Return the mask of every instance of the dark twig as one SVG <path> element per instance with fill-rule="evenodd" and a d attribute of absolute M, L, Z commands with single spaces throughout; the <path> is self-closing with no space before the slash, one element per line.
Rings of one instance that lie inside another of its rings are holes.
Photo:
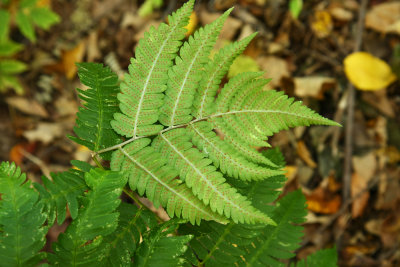
<path fill-rule="evenodd" d="M 353 138 L 354 114 L 355 93 L 355 89 L 353 85 L 349 81 L 347 92 L 348 90 L 348 95 L 347 118 L 345 136 L 345 150 L 344 163 L 343 186 L 343 203 L 346 203 L 350 196 L 350 192 L 352 169 Z M 364 21 L 368 0 L 362 0 L 360 8 L 356 35 L 355 39 L 355 43 L 354 52 L 360 51 L 361 47 L 363 31 L 364 31 Z"/>

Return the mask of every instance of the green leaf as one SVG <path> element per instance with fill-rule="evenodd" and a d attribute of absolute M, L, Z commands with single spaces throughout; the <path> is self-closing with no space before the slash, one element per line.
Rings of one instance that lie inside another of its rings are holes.
<path fill-rule="evenodd" d="M 16 15 L 16 22 L 22 34 L 26 37 L 31 41 L 34 42 L 36 41 L 36 36 L 35 34 L 33 25 L 30 18 L 21 11 L 18 11 Z"/>
<path fill-rule="evenodd" d="M 163 0 L 146 0 L 140 7 L 138 11 L 139 16 L 144 17 L 149 15 L 153 13 L 154 11 L 154 9 L 156 9 L 162 6 L 163 2 Z"/>
<path fill-rule="evenodd" d="M 269 266 L 273 267 L 278 266 L 285 266 L 279 259 L 288 259 L 294 256 L 294 252 L 300 245 L 301 237 L 303 234 L 302 227 L 297 225 L 304 222 L 307 212 L 305 208 L 305 197 L 299 190 L 290 193 L 277 202 L 277 206 L 274 211 L 272 217 L 277 224 L 277 226 L 267 226 L 263 229 L 262 233 L 253 240 L 251 245 L 246 246 L 247 254 L 243 255 L 243 259 L 238 265 L 253 266 Z"/>
<path fill-rule="evenodd" d="M 145 237 L 137 251 L 134 264 L 135 267 L 156 267 L 160 266 L 167 267 L 171 267 L 186 266 L 186 261 L 182 256 L 188 248 L 187 243 L 194 237 L 190 235 L 176 236 L 167 236 L 173 233 L 177 229 L 179 221 L 171 220 L 153 228 Z"/>
<path fill-rule="evenodd" d="M 25 11 L 29 10 L 36 6 L 38 1 L 39 0 L 21 0 L 19 4 L 21 9 L 25 9 Z"/>
<path fill-rule="evenodd" d="M 9 10 L 1 9 L 0 10 L 0 43 L 8 39 L 8 35 L 10 24 L 10 13 L 7 11 Z"/>
<path fill-rule="evenodd" d="M 5 74 L 15 74 L 20 73 L 26 70 L 27 69 L 27 65 L 19 61 L 11 59 L 3 59 L 1 60 L 0 61 L 0 75 Z"/>
<path fill-rule="evenodd" d="M 66 211 L 67 203 L 72 219 L 77 218 L 79 205 L 78 202 L 78 198 L 82 196 L 84 191 L 88 189 L 84 179 L 84 172 L 73 169 L 68 171 L 54 174 L 51 175 L 51 180 L 44 176 L 42 178 L 43 185 L 34 182 L 34 187 L 40 192 L 41 200 L 45 205 L 46 211 L 49 215 L 49 224 L 52 224 L 57 216 L 57 222 L 60 226 L 64 222 L 66 215 Z"/>
<path fill-rule="evenodd" d="M 204 222 L 198 227 L 187 224 L 183 225 L 179 228 L 179 233 L 186 234 L 191 234 L 195 236 L 190 243 L 190 249 L 185 256 L 193 265 L 199 266 L 201 262 L 204 266 L 235 266 L 235 263 L 242 261 L 241 257 L 246 254 L 247 246 L 251 244 L 256 237 L 261 234 L 265 225 L 260 224 L 256 225 L 240 224 L 231 223 L 227 225 L 223 225 L 213 222 Z M 278 197 L 280 193 L 278 190 L 282 187 L 286 179 L 282 174 L 262 181 L 248 183 L 234 179 L 229 179 L 228 182 L 238 188 L 241 193 L 249 198 L 255 207 L 267 214 L 273 214 L 274 206 L 271 205 Z M 282 155 L 278 150 L 268 150 L 266 153 L 274 159 L 274 163 L 280 168 L 284 166 L 285 162 L 281 159 Z"/>
<path fill-rule="evenodd" d="M 119 214 L 116 210 L 120 203 L 120 195 L 122 191 L 122 187 L 126 184 L 126 177 L 117 172 L 107 171 L 96 169 L 92 169 L 89 173 L 85 173 L 85 180 L 90 189 L 86 196 L 82 200 L 82 206 L 76 219 L 70 224 L 65 233 L 60 235 L 57 243 L 52 244 L 54 253 L 48 255 L 49 262 L 54 265 L 71 266 L 80 266 L 99 265 L 104 259 L 104 255 L 110 245 L 103 243 L 104 237 L 114 232 L 118 224 L 118 220 Z"/>
<path fill-rule="evenodd" d="M 58 23 L 61 20 L 57 13 L 52 12 L 49 8 L 45 7 L 36 7 L 31 9 L 30 14 L 31 17 L 33 22 L 39 27 L 44 29 L 47 30 L 54 24 Z"/>
<path fill-rule="evenodd" d="M 0 56 L 11 56 L 20 51 L 23 49 L 23 45 L 12 41 L 10 40 L 5 40 L 0 42 Z"/>
<path fill-rule="evenodd" d="M 260 71 L 260 67 L 257 63 L 252 57 L 244 55 L 240 55 L 240 56 L 236 58 L 236 59 L 231 66 L 228 73 L 228 77 L 231 78 L 241 73 L 246 72 L 256 72 Z"/>
<path fill-rule="evenodd" d="M 227 222 L 224 217 L 214 212 L 200 200 L 194 196 L 191 190 L 176 177 L 178 174 L 176 170 L 170 166 L 166 165 L 166 159 L 152 147 L 146 146 L 150 143 L 150 139 L 142 138 L 113 153 L 110 166 L 112 170 L 120 171 L 126 171 L 129 178 L 129 184 L 132 190 L 137 190 L 140 195 L 146 194 L 156 207 L 162 205 L 166 210 L 170 218 L 175 216 L 189 220 L 194 224 L 200 224 L 200 220 L 213 220 L 221 222 Z"/>
<path fill-rule="evenodd" d="M 129 68 L 129 74 L 125 75 L 124 80 L 121 84 L 121 92 L 118 96 L 121 112 L 114 115 L 115 120 L 111 122 L 114 130 L 120 134 L 129 137 L 133 137 L 146 135 L 150 133 L 156 133 L 161 130 L 163 126 L 155 123 L 158 121 L 159 113 L 159 108 L 163 102 L 163 91 L 165 91 L 168 78 L 168 70 L 172 67 L 174 58 L 181 44 L 180 40 L 184 39 L 186 30 L 183 28 L 188 22 L 193 7 L 194 1 L 192 0 L 184 4 L 182 8 L 168 18 L 170 25 L 162 23 L 158 29 L 152 28 L 139 43 L 136 49 L 136 58 L 132 59 Z"/>
<path fill-rule="evenodd" d="M 154 213 L 143 208 L 139 209 L 134 204 L 122 203 L 117 210 L 120 214 L 116 231 L 104 238 L 104 243 L 110 245 L 104 255 L 107 263 L 103 264 L 107 266 L 130 266 L 134 254 L 143 236 L 143 234 L 147 232 L 147 229 L 153 229 L 157 224 Z"/>
<path fill-rule="evenodd" d="M 73 130 L 78 137 L 69 136 L 69 138 L 79 144 L 83 145 L 96 152 L 102 149 L 119 143 L 121 139 L 112 128 L 110 123 L 114 113 L 118 112 L 118 105 L 116 97 L 118 90 L 118 78 L 116 74 L 111 71 L 109 67 L 105 67 L 101 64 L 91 63 L 78 63 L 78 74 L 83 84 L 89 87 L 86 91 L 78 89 L 79 97 L 83 102 L 83 108 L 80 108 L 77 114 L 76 125 Z M 112 152 L 100 154 L 103 158 L 109 160 Z"/>
<path fill-rule="evenodd" d="M 194 33 L 194 37 L 190 36 L 188 41 L 184 43 L 180 50 L 180 52 L 175 61 L 176 64 L 168 70 L 168 74 L 169 78 L 165 95 L 164 103 L 161 109 L 160 122 L 166 126 L 172 126 L 187 123 L 192 119 L 191 113 L 192 109 L 193 99 L 202 76 L 202 72 L 199 72 L 209 60 L 209 56 L 212 49 L 215 44 L 226 19 L 232 10 L 230 9 L 212 23 L 200 29 Z"/>
<path fill-rule="evenodd" d="M 289 8 L 290 12 L 296 20 L 301 12 L 303 5 L 303 0 L 290 0 L 289 4 Z"/>
<path fill-rule="evenodd" d="M 38 252 L 42 249 L 46 242 L 45 236 L 49 228 L 44 225 L 46 219 L 46 215 L 43 211 L 43 207 L 42 203 L 38 202 L 39 194 L 31 188 L 31 183 L 26 181 L 26 177 L 14 163 L 3 162 L 0 166 L 0 192 L 1 196 L 0 207 L 0 257 L 2 266 L 36 266 L 43 258 L 44 254 Z"/>
<path fill-rule="evenodd" d="M 0 75 L 0 91 L 5 91 L 9 88 L 12 88 L 18 94 L 23 94 L 24 92 L 24 88 L 16 77 L 12 75 Z"/>
<path fill-rule="evenodd" d="M 333 248 L 320 250 L 308 256 L 307 258 L 300 261 L 295 265 L 297 267 L 318 267 L 322 266 L 327 267 L 336 267 L 338 266 L 337 261 L 337 252 L 335 247 Z M 291 266 L 295 266 L 293 265 L 295 264 L 291 265 Z"/>

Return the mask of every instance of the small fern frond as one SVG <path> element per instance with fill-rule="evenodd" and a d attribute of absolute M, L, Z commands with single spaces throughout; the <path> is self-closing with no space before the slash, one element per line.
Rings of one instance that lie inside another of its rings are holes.
<path fill-rule="evenodd" d="M 42 178 L 43 185 L 37 183 L 33 183 L 34 187 L 40 194 L 40 201 L 45 205 L 45 209 L 48 214 L 48 221 L 49 225 L 53 224 L 57 215 L 57 222 L 60 226 L 64 221 L 66 217 L 66 213 L 67 203 L 72 219 L 75 219 L 78 213 L 79 204 L 78 203 L 78 198 L 84 194 L 82 193 L 88 189 L 84 179 L 84 172 L 74 169 L 70 169 L 69 171 L 53 174 L 51 176 L 51 180 L 44 176 Z M 89 164 L 81 162 L 84 164 L 90 169 L 92 168 Z"/>
<path fill-rule="evenodd" d="M 257 33 L 254 33 L 238 42 L 232 43 L 219 50 L 212 60 L 206 65 L 200 85 L 196 93 L 195 99 L 193 103 L 194 110 L 192 115 L 197 118 L 202 118 L 209 115 L 214 111 L 214 107 L 213 103 L 222 79 L 226 74 L 235 59 L 241 54 Z"/>
<path fill-rule="evenodd" d="M 144 233 L 146 233 L 148 228 L 151 229 L 157 225 L 157 221 L 154 215 L 151 211 L 138 208 L 134 205 L 122 202 L 117 211 L 119 214 L 118 227 L 113 233 L 105 237 L 103 244 L 107 244 L 108 248 L 104 254 L 105 261 L 104 266 L 130 266 L 134 253 L 136 250 Z"/>
<path fill-rule="evenodd" d="M 188 41 L 184 43 L 180 50 L 179 56 L 175 57 L 175 64 L 168 72 L 168 81 L 165 99 L 161 110 L 160 121 L 163 125 L 172 126 L 189 122 L 192 118 L 191 114 L 193 101 L 199 81 L 203 78 L 202 68 L 209 59 L 208 57 L 216 41 L 225 21 L 232 9 L 230 9 L 212 23 L 202 28 L 195 32 L 194 37 L 190 36 Z"/>
<path fill-rule="evenodd" d="M 124 81 L 121 84 L 121 93 L 117 95 L 120 102 L 120 108 L 122 113 L 115 114 L 114 119 L 111 123 L 115 131 L 122 135 L 129 137 L 133 137 L 154 134 L 161 130 L 164 126 L 153 123 L 158 122 L 158 108 L 162 105 L 168 77 L 168 71 L 172 66 L 172 62 L 176 55 L 183 39 L 186 31 L 183 27 L 187 25 L 189 17 L 192 11 L 194 1 L 191 0 L 175 13 L 168 18 L 169 25 L 161 24 L 158 29 L 152 28 L 150 30 L 140 42 L 136 49 L 136 59 L 132 59 L 129 69 L 129 74 L 125 75 Z"/>
<path fill-rule="evenodd" d="M 200 224 L 200 220 L 213 220 L 221 222 L 226 222 L 225 218 L 214 212 L 207 206 L 193 195 L 192 191 L 183 183 L 177 178 L 178 172 L 166 164 L 167 162 L 160 153 L 148 146 L 150 139 L 142 138 L 126 146 L 118 151 L 114 152 L 110 165 L 112 170 L 125 170 L 129 177 L 129 184 L 132 190 L 137 190 L 140 195 L 146 195 L 153 203 L 157 207 L 160 205 L 164 207 L 170 217 L 177 216 L 189 220 L 194 224 Z"/>
<path fill-rule="evenodd" d="M 174 166 L 179 172 L 180 179 L 192 190 L 195 195 L 207 205 L 210 205 L 212 211 L 216 212 L 229 218 L 236 222 L 247 223 L 252 223 L 261 222 L 271 224 L 275 224 L 270 218 L 253 207 L 246 197 L 238 193 L 237 190 L 225 182 L 225 178 L 211 165 L 211 160 L 208 158 L 190 143 L 191 135 L 187 129 L 182 128 L 172 130 L 160 135 L 153 141 L 153 145 L 164 157 L 168 159 L 170 164 Z"/>
<path fill-rule="evenodd" d="M 247 181 L 264 179 L 284 173 L 282 172 L 284 171 L 267 168 L 269 167 L 261 166 L 249 161 L 243 157 L 227 142 L 225 142 L 218 137 L 213 130 L 213 127 L 211 123 L 205 121 L 194 124 L 191 124 L 188 128 L 193 134 L 193 138 L 192 138 L 194 145 L 204 153 L 206 153 L 213 162 L 216 167 L 220 169 L 222 173 L 226 174 L 231 177 L 239 178 Z M 269 165 L 277 166 L 269 160 Z"/>
<path fill-rule="evenodd" d="M 53 244 L 54 254 L 49 254 L 48 257 L 50 263 L 55 265 L 72 266 L 80 265 L 85 266 L 96 263 L 100 263 L 104 256 L 107 246 L 102 246 L 103 238 L 116 230 L 119 214 L 115 211 L 120 203 L 119 197 L 122 191 L 122 187 L 126 184 L 126 177 L 117 172 L 107 171 L 97 169 L 93 169 L 85 175 L 85 181 L 90 189 L 86 196 L 82 200 L 82 207 L 77 217 L 69 226 L 65 233 L 60 235 L 57 243 Z"/>
<path fill-rule="evenodd" d="M 86 90 L 77 89 L 79 96 L 84 102 L 83 106 L 77 114 L 76 125 L 73 130 L 78 137 L 69 136 L 69 138 L 79 144 L 87 147 L 92 151 L 96 152 L 102 149 L 119 143 L 122 139 L 112 130 L 110 122 L 115 114 L 118 110 L 118 103 L 116 97 L 118 90 L 118 76 L 110 70 L 109 67 L 103 67 L 102 64 L 90 63 L 78 63 L 78 74 L 82 83 L 90 88 Z M 101 154 L 104 159 L 109 160 L 111 152 Z"/>
<path fill-rule="evenodd" d="M 179 225 L 179 221 L 175 220 L 170 220 L 154 228 L 145 236 L 136 253 L 134 264 L 135 267 L 156 267 L 160 266 L 167 267 L 179 267 L 187 266 L 187 262 L 182 256 L 188 248 L 187 243 L 194 237 L 190 235 L 174 236 L 169 236 L 174 232 L 175 232 Z"/>
<path fill-rule="evenodd" d="M 292 264 L 291 267 L 318 267 L 322 266 L 327 267 L 336 267 L 338 266 L 337 261 L 338 261 L 336 248 L 330 248 L 332 249 L 327 249 L 319 250 L 315 252 L 310 255 L 305 259 L 303 259 L 296 264 Z"/>
<path fill-rule="evenodd" d="M 252 245 L 246 247 L 247 253 L 243 257 L 243 261 L 238 264 L 240 265 L 251 266 L 285 266 L 279 259 L 288 259 L 294 256 L 294 252 L 300 245 L 301 237 L 303 234 L 301 230 L 302 227 L 294 224 L 299 224 L 304 222 L 307 213 L 305 209 L 305 196 L 298 190 L 288 194 L 280 200 L 279 200 L 273 213 L 272 217 L 277 224 L 276 226 L 265 226 L 261 234 L 254 239 L 253 240 Z"/>
<path fill-rule="evenodd" d="M 26 177 L 14 163 L 3 162 L 0 166 L 0 192 L 1 196 L 0 205 L 0 255 L 1 261 L 0 265 L 5 266 L 35 266 L 43 259 L 44 254 L 39 252 L 45 244 L 46 240 L 45 236 L 49 227 L 42 226 L 46 220 L 46 215 L 43 211 L 43 204 L 38 201 L 39 195 L 35 190 L 31 188 L 31 183 L 26 181 Z"/>

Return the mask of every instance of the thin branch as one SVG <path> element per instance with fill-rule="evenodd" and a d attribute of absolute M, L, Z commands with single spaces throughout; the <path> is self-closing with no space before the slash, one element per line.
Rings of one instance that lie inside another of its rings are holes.
<path fill-rule="evenodd" d="M 344 160 L 343 189 L 343 199 L 345 203 L 350 197 L 350 192 L 352 169 L 353 137 L 354 117 L 355 89 L 353 85 L 349 81 L 347 92 L 348 90 L 348 95 L 347 118 L 345 136 L 345 155 Z M 356 34 L 354 52 L 360 51 L 362 42 L 362 37 L 364 29 L 364 22 L 366 10 L 367 8 L 368 0 L 362 0 L 360 9 L 359 14 L 357 30 Z"/>

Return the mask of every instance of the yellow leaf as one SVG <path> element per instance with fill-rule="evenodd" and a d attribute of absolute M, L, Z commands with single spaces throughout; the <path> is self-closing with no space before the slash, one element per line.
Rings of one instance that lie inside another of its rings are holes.
<path fill-rule="evenodd" d="M 190 36 L 195 30 L 198 23 L 198 19 L 197 16 L 195 12 L 192 12 L 189 19 L 189 24 L 184 28 L 187 29 L 186 36 Z"/>
<path fill-rule="evenodd" d="M 386 87 L 397 79 L 396 75 L 392 71 L 390 67 L 387 63 L 380 59 L 366 52 L 356 52 L 347 56 L 344 60 L 344 67 L 345 73 L 347 77 L 354 86 L 361 90 L 377 90 L 382 89 Z"/>
<path fill-rule="evenodd" d="M 326 11 L 316 11 L 314 15 L 312 23 L 311 22 L 311 27 L 313 31 L 318 38 L 324 38 L 328 36 L 331 32 L 333 28 L 333 23 L 331 15 Z"/>

